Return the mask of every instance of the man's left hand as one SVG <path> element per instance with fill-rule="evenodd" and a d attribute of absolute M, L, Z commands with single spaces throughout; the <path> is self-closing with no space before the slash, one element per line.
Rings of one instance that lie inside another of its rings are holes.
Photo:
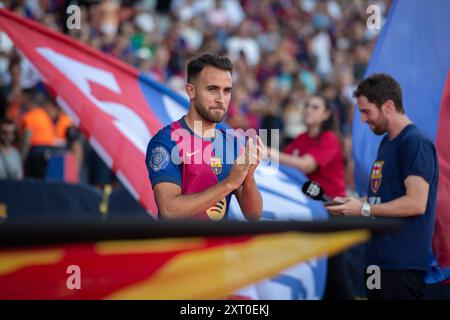
<path fill-rule="evenodd" d="M 254 179 L 254 173 L 260 162 L 262 157 L 264 154 L 264 145 L 262 141 L 259 136 L 256 136 L 256 145 L 252 146 L 251 147 L 251 152 L 253 156 L 251 159 L 252 160 L 252 164 L 247 174 L 246 178 L 243 183 L 245 183 L 247 179 Z"/>
<path fill-rule="evenodd" d="M 362 204 L 363 204 L 360 200 L 353 197 L 347 197 L 345 198 L 337 197 L 332 200 L 339 202 L 346 202 L 341 205 L 332 205 L 326 206 L 326 209 L 333 215 L 356 216 L 361 216 Z"/>

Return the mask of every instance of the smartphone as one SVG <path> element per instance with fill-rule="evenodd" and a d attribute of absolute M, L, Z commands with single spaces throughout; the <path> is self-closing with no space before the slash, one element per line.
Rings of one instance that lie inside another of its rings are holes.
<path fill-rule="evenodd" d="M 325 203 L 324 201 L 324 206 L 331 206 L 340 205 L 346 203 L 343 201 L 326 201 Z"/>

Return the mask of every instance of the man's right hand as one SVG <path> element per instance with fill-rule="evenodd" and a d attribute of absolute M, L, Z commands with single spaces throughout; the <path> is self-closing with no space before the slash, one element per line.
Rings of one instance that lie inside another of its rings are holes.
<path fill-rule="evenodd" d="M 257 147 L 253 145 L 253 139 L 249 138 L 245 147 L 244 151 L 235 161 L 229 175 L 226 180 L 228 184 L 230 184 L 235 190 L 241 186 L 247 175 L 249 170 L 253 164 L 256 164 L 258 160 L 258 151 Z"/>

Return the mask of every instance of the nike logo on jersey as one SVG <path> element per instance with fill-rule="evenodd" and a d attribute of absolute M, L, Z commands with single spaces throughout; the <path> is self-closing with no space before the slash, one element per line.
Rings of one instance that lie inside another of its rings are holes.
<path fill-rule="evenodd" d="M 186 155 L 189 157 L 193 156 L 194 155 L 199 152 L 201 151 L 199 150 L 197 150 L 191 153 L 187 152 L 186 151 Z"/>

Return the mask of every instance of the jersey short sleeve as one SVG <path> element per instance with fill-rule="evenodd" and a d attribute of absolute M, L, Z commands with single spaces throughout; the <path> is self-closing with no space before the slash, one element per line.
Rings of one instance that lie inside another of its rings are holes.
<path fill-rule="evenodd" d="M 402 166 L 402 174 L 404 179 L 411 175 L 419 176 L 425 179 L 430 184 L 433 180 L 435 174 L 434 169 L 436 167 L 437 159 L 435 149 L 432 143 L 422 136 L 418 135 L 405 139 L 401 146 L 400 154 Z"/>
<path fill-rule="evenodd" d="M 176 144 L 170 139 L 170 130 L 163 129 L 156 134 L 150 141 L 147 148 L 146 157 L 146 165 L 151 183 L 153 188 L 159 183 L 164 182 L 169 182 L 181 186 L 182 182 L 181 173 L 180 162 L 176 155 L 178 155 Z"/>

